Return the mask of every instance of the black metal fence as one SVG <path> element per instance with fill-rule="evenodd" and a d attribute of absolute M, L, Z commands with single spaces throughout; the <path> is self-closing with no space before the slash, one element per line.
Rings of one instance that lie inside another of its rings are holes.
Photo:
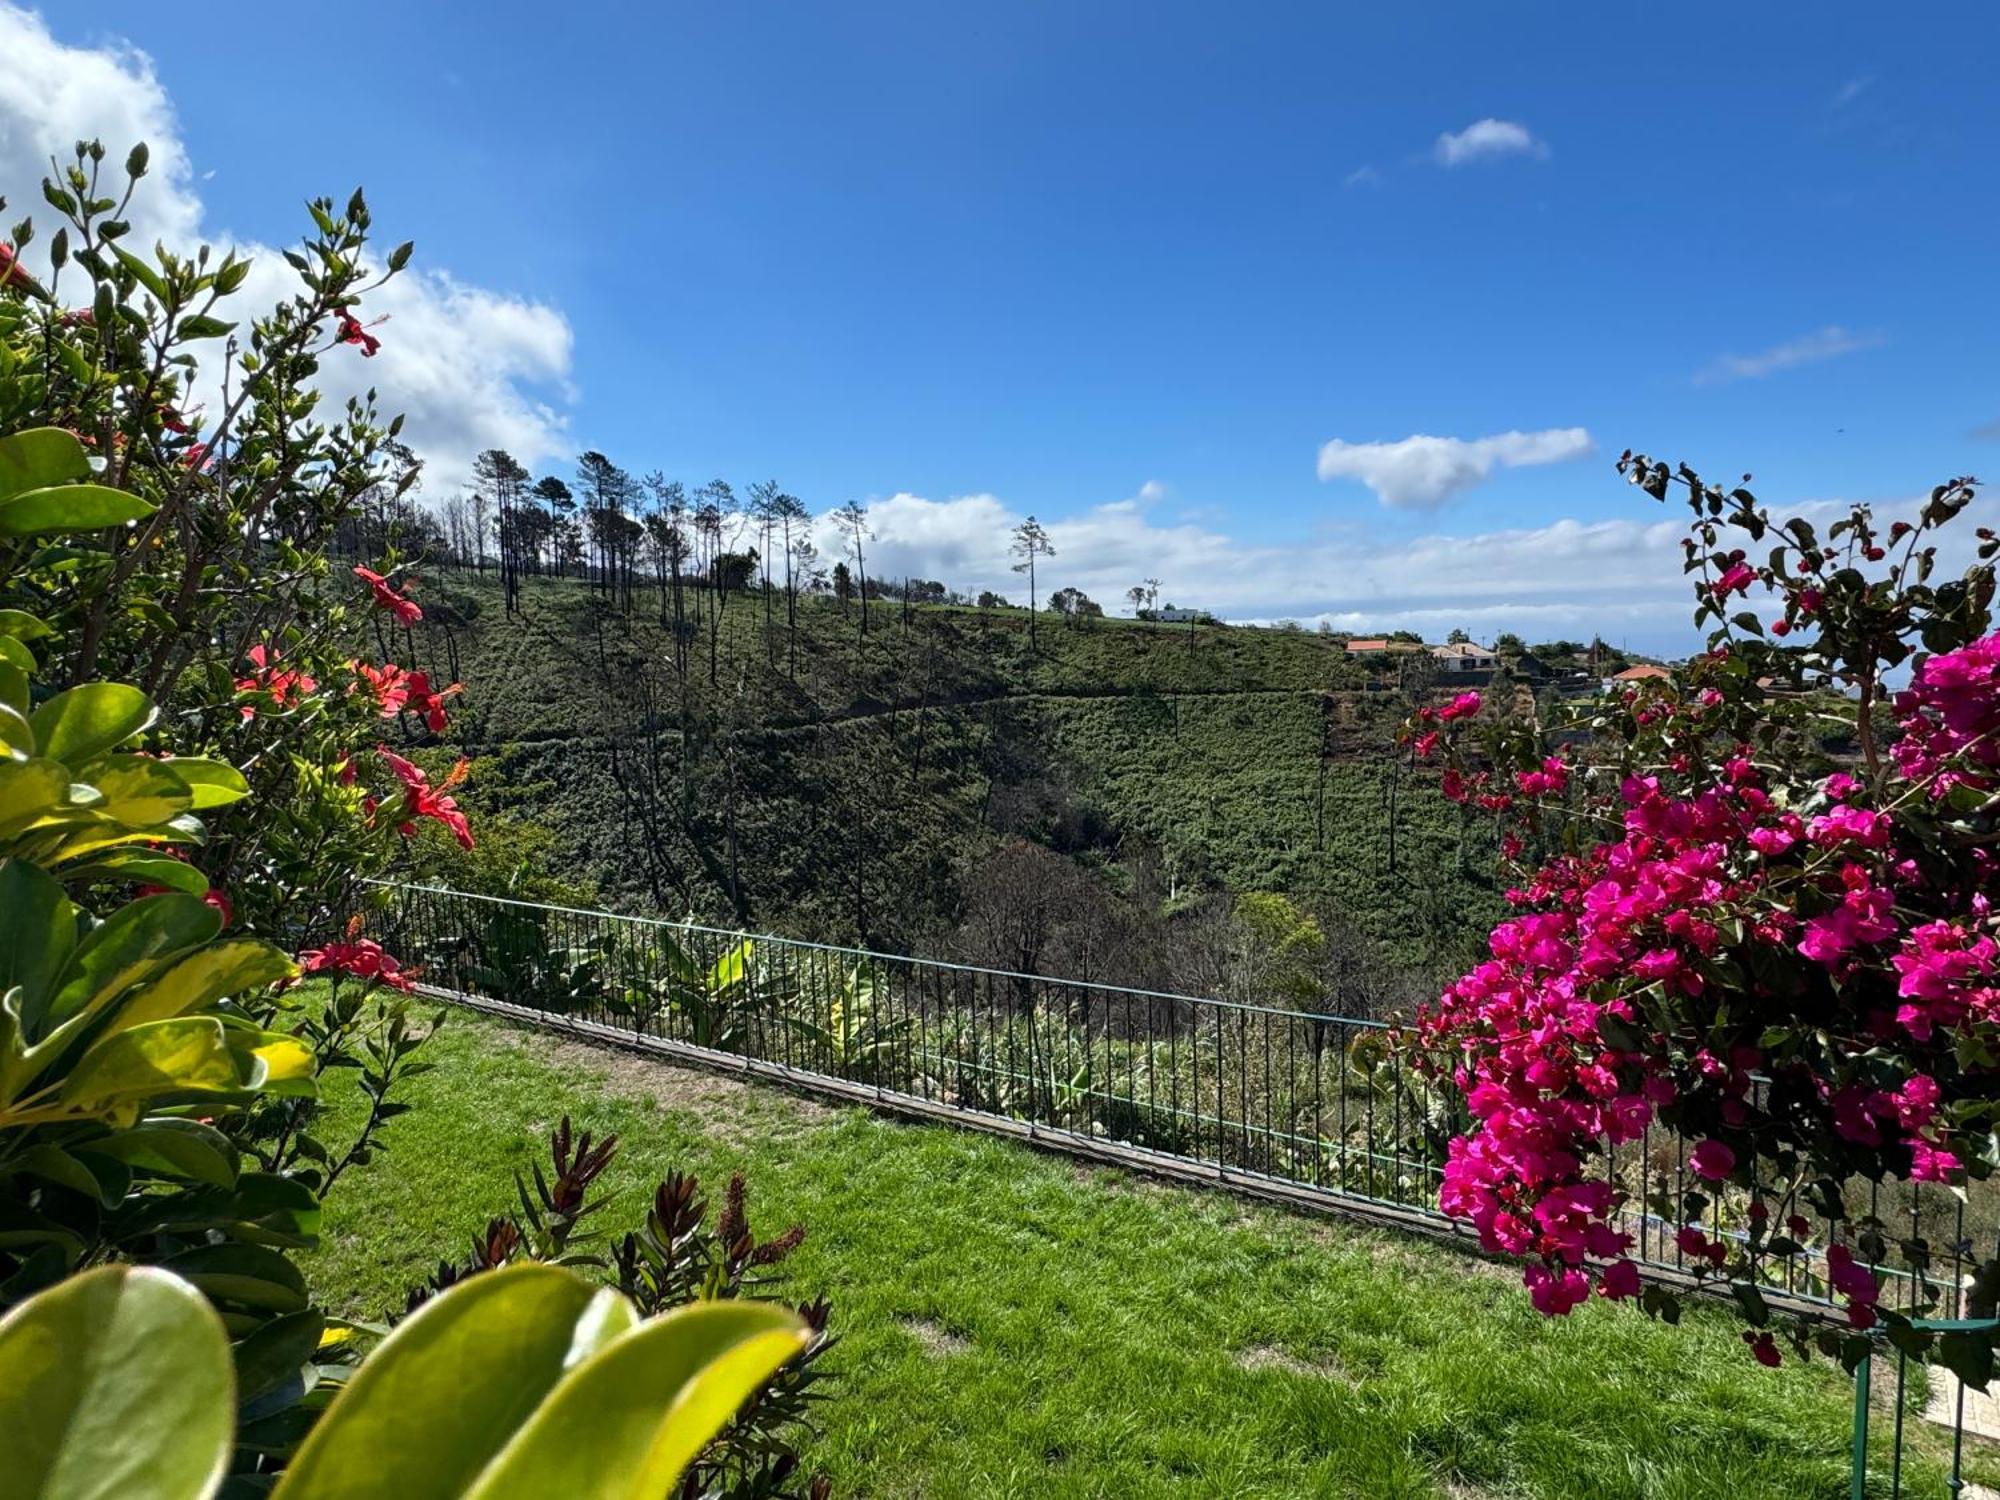
<path fill-rule="evenodd" d="M 1383 1023 L 1272 1006 L 1116 987 L 425 887 L 382 885 L 366 920 L 403 963 L 421 966 L 427 988 L 476 1005 L 900 1110 L 1027 1136 L 1052 1147 L 1451 1237 L 1468 1231 L 1436 1208 L 1445 1143 L 1466 1124 L 1457 1091 L 1410 1068 Z M 1883 1304 L 1937 1317 L 1964 1318 L 1966 1273 L 2000 1237 L 1994 1196 L 1922 1184 L 1847 1183 L 1848 1218 L 1815 1228 L 1813 1239 L 1842 1240 L 1883 1279 Z M 1634 1237 L 1633 1257 L 1649 1274 L 1672 1282 L 1695 1271 L 1676 1239 L 1691 1216 L 1711 1239 L 1740 1240 L 1749 1233 L 1748 1203 L 1690 1178 L 1685 1140 L 1658 1127 L 1610 1155 L 1606 1168 L 1629 1202 L 1621 1227 Z M 1831 1311 L 1832 1303 L 1817 1256 L 1779 1261 L 1761 1292 L 1780 1304 Z"/>

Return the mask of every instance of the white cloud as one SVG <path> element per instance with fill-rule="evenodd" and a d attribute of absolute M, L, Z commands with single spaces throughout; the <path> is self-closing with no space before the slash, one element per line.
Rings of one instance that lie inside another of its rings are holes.
<path fill-rule="evenodd" d="M 1057 552 L 1038 567 L 1038 596 L 1043 603 L 1056 588 L 1077 587 L 1113 613 L 1123 613 L 1125 590 L 1149 576 L 1162 580 L 1161 602 L 1208 609 L 1224 619 L 1252 625 L 1287 618 L 1361 633 L 1410 628 L 1436 637 L 1460 626 L 1484 640 L 1509 630 L 1532 640 L 1601 636 L 1614 644 L 1676 656 L 1698 648 L 1691 588 L 1682 571 L 1680 511 L 1660 511 L 1635 497 L 1634 514 L 1609 520 L 1556 519 L 1542 525 L 1471 533 L 1388 538 L 1378 525 L 1355 523 L 1300 537 L 1252 544 L 1215 525 L 1167 522 L 1115 501 L 1063 519 L 1042 518 Z M 1008 541 L 1024 512 L 987 493 L 936 500 L 901 492 L 872 505 L 868 568 L 871 577 L 936 579 L 971 595 L 986 588 L 1025 604 L 1027 580 L 1013 573 Z M 1781 508 L 1822 525 L 1846 513 L 1846 505 L 1825 500 Z M 1953 572 L 1968 563 L 1969 534 L 1950 543 L 1940 565 Z M 1915 516 L 1919 500 L 1899 500 L 1876 507 L 1881 520 Z M 838 534 L 823 522 L 816 540 L 829 560 L 842 555 Z"/>
<path fill-rule="evenodd" d="M 369 298 L 360 313 L 366 321 L 385 316 L 381 353 L 371 360 L 348 348 L 333 350 L 323 362 L 321 388 L 335 402 L 374 386 L 385 412 L 406 412 L 405 439 L 427 459 L 426 489 L 435 496 L 462 482 L 478 449 L 501 445 L 532 466 L 567 449 L 565 403 L 572 351 L 572 332 L 561 312 L 544 304 L 463 283 L 442 269 L 422 269 L 421 246 L 414 267 Z M 149 172 L 132 201 L 130 244 L 189 250 L 203 237 L 253 257 L 254 270 L 234 306 L 268 305 L 295 285 L 277 250 L 232 236 L 208 223 L 196 185 L 213 172 L 194 173 L 171 100 L 146 54 L 121 41 L 74 47 L 55 38 L 39 15 L 0 0 L 0 190 L 11 199 L 7 222 L 29 213 L 47 219 L 39 188 L 52 156 L 67 162 L 77 140 L 101 139 L 107 150 L 104 180 L 122 192 L 124 154 L 138 140 L 150 146 Z M 277 184 L 272 189 L 287 202 L 308 186 Z M 45 223 L 31 259 L 45 247 L 50 231 Z"/>
<path fill-rule="evenodd" d="M 1876 81 L 1871 74 L 1853 78 L 1844 82 L 1831 101 L 1830 108 L 1837 111 L 1845 108 L 1861 96 Z"/>
<path fill-rule="evenodd" d="M 1434 508 L 1490 476 L 1494 469 L 1546 465 L 1585 456 L 1594 450 L 1588 430 L 1574 426 L 1527 433 L 1515 431 L 1474 439 L 1417 434 L 1395 442 L 1351 443 L 1337 438 L 1322 445 L 1318 457 L 1318 477 L 1323 481 L 1344 478 L 1360 479 L 1390 507 L 1417 509 Z"/>
<path fill-rule="evenodd" d="M 1372 165 L 1364 163 L 1346 175 L 1342 182 L 1344 187 L 1370 186 L 1380 184 L 1380 174 Z"/>
<path fill-rule="evenodd" d="M 1433 146 L 1433 156 L 1440 165 L 1451 167 L 1513 155 L 1528 155 L 1545 159 L 1549 154 L 1548 147 L 1519 122 L 1489 117 L 1477 121 L 1460 131 L 1440 134 Z"/>
<path fill-rule="evenodd" d="M 1837 325 L 1829 325 L 1810 333 L 1750 354 L 1723 354 L 1695 374 L 1694 381 L 1699 385 L 1726 383 L 1738 380 L 1759 378 L 1793 367 L 1817 363 L 1881 346 L 1887 340 L 1880 332 L 1856 332 Z"/>

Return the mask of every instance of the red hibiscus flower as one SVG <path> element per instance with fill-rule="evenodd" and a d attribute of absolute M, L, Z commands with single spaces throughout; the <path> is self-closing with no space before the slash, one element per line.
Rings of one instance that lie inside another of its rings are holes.
<path fill-rule="evenodd" d="M 441 784 L 432 787 L 425 770 L 379 745 L 376 751 L 404 786 L 404 803 L 398 829 L 406 837 L 414 836 L 416 819 L 430 818 L 445 827 L 463 848 L 470 849 L 475 845 L 465 814 L 447 792 L 465 779 L 470 763 L 461 757 Z"/>
<path fill-rule="evenodd" d="M 375 604 L 394 615 L 399 622 L 408 625 L 422 621 L 423 610 L 413 601 L 395 589 L 383 575 L 364 566 L 357 565 L 353 570 L 354 575 L 370 586 Z"/>
<path fill-rule="evenodd" d="M 280 710 L 289 707 L 317 689 L 317 681 L 309 675 L 295 670 L 278 668 L 280 653 L 260 643 L 251 647 L 245 655 L 255 670 L 252 674 L 237 678 L 234 685 L 239 693 L 259 693 L 267 695 Z M 257 710 L 254 704 L 243 704 L 240 711 L 244 722 L 254 718 Z"/>
<path fill-rule="evenodd" d="M 364 357 L 372 357 L 379 351 L 380 339 L 371 334 L 349 311 L 341 310 L 337 314 L 338 326 L 337 343 L 355 345 L 361 348 Z"/>
<path fill-rule="evenodd" d="M 420 716 L 433 733 L 443 733 L 448 725 L 443 700 L 463 691 L 462 684 L 454 683 L 439 691 L 432 690 L 426 673 L 420 671 L 407 674 L 409 707 Z"/>
<path fill-rule="evenodd" d="M 402 712 L 410 696 L 411 675 L 391 662 L 378 668 L 357 660 L 351 663 L 351 667 L 374 698 L 384 719 L 394 719 Z"/>
<path fill-rule="evenodd" d="M 331 942 L 321 948 L 304 950 L 297 955 L 302 970 L 307 973 L 329 973 L 376 981 L 407 994 L 413 987 L 413 976 L 402 969 L 399 960 L 386 952 L 372 939 L 358 938 L 349 941 Z"/>

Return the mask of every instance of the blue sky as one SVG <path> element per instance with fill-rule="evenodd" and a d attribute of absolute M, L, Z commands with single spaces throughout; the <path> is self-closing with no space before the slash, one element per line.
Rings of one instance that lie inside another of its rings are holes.
<path fill-rule="evenodd" d="M 1576 619 L 1602 608 L 1644 643 L 1669 640 L 1668 593 L 1641 619 L 1623 590 L 1594 598 L 1534 587 L 1536 566 L 1600 571 L 1606 552 L 1655 554 L 1658 536 L 1589 529 L 1657 520 L 1609 468 L 1628 444 L 1732 477 L 1747 468 L 1777 500 L 1894 499 L 1994 459 L 1976 429 L 2000 419 L 1993 261 L 2000 114 L 1990 82 L 2000 17 L 1990 6 L 1645 7 L 1032 5 L 485 6 L 214 4 L 190 27 L 136 5 L 45 6 L 40 21 L 61 56 L 108 55 L 165 100 L 203 232 L 274 244 L 294 230 L 298 197 L 364 182 L 386 237 L 417 239 L 419 264 L 479 294 L 464 310 L 535 326 L 505 379 L 532 415 L 514 444 L 559 472 L 582 446 L 691 479 L 776 477 L 817 508 L 872 499 L 911 571 L 989 570 L 979 532 L 1026 511 L 1069 524 L 1065 566 L 1097 593 L 1146 554 L 1230 613 L 1429 622 L 1489 599 L 1474 628 L 1558 597 Z M 1426 594 L 1422 557 L 1455 539 L 1517 571 Z M 1520 558 L 1480 539 L 1521 531 L 1545 538 Z M 493 426 L 440 415 L 439 446 Z M 382 336 L 448 335 L 411 311 Z M 1384 452 L 1414 434 L 1460 441 Z"/>

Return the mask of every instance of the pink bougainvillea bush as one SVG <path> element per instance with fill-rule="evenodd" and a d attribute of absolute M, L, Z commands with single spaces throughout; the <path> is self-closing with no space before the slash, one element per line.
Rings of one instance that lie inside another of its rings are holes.
<path fill-rule="evenodd" d="M 1628 453 L 1619 467 L 1657 500 L 1682 490 L 1694 512 L 1685 552 L 1708 649 L 1671 676 L 1532 711 L 1504 690 L 1421 711 L 1405 732 L 1415 754 L 1438 767 L 1444 793 L 1499 818 L 1514 915 L 1491 933 L 1489 956 L 1420 1014 L 1413 1039 L 1426 1066 L 1453 1079 L 1465 1100 L 1464 1128 L 1450 1141 L 1440 1206 L 1474 1225 L 1486 1249 L 1521 1257 L 1534 1305 L 1553 1316 L 1598 1296 L 1678 1316 L 1674 1285 L 1641 1280 L 1636 1237 L 1680 1262 L 1693 1284 L 1734 1292 L 1751 1354 L 1767 1365 L 1816 1347 L 1854 1364 L 1879 1333 L 1916 1352 L 1931 1342 L 1909 1322 L 1926 1311 L 1991 1308 L 1994 1246 L 1926 1241 L 1909 1211 L 1871 1218 L 1882 1193 L 1964 1192 L 2000 1160 L 2000 958 L 1993 901 L 2000 896 L 2000 636 L 1991 632 L 1994 538 L 1987 528 L 1944 530 L 1976 502 L 1973 481 L 1954 480 L 1888 523 L 1857 506 L 1821 532 L 1805 519 L 1776 520 L 1751 494 Z M 1935 1355 L 1981 1379 L 1992 1364 L 1986 1339 L 1955 1333 Z M 1831 1300 L 1848 1327 L 1773 1308 L 1772 1286 Z M 1665 1143 L 1675 1159 L 1653 1162 L 1643 1200 L 1633 1173 L 1613 1168 Z M 1942 1264 L 1961 1257 L 1976 1266 L 1967 1286 L 1946 1282 Z"/>

